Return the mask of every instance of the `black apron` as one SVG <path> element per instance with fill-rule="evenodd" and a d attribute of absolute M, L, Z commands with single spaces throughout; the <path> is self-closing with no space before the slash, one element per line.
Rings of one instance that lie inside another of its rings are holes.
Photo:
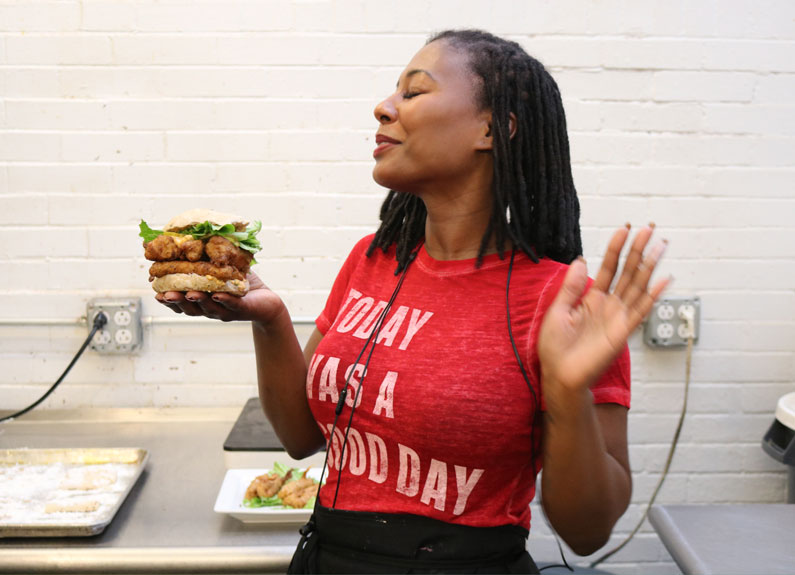
<path fill-rule="evenodd" d="M 312 518 L 300 531 L 302 536 L 287 573 L 540 573 L 526 549 L 527 530 L 511 525 L 483 528 L 457 525 L 417 515 L 376 513 L 331 509 L 316 505 Z"/>

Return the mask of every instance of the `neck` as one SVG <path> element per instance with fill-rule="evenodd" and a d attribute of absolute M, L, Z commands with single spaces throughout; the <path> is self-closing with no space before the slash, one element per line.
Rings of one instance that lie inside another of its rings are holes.
<path fill-rule="evenodd" d="M 425 229 L 425 247 L 430 256 L 438 260 L 458 260 L 475 258 L 479 253 L 483 236 L 487 230 L 491 214 L 490 194 L 479 193 L 458 195 L 453 199 L 447 199 L 431 194 L 429 198 L 424 198 L 427 214 Z M 496 243 L 492 235 L 484 255 L 496 252 Z"/>
<path fill-rule="evenodd" d="M 492 209 L 492 194 L 491 187 L 493 175 L 492 159 L 490 154 L 476 154 L 468 165 L 468 169 L 458 171 L 454 177 L 428 182 L 426 187 L 420 186 L 415 192 L 424 202 L 427 214 L 425 228 L 425 248 L 431 257 L 438 260 L 455 260 L 468 259 L 477 257 L 483 237 L 488 227 Z M 483 255 L 496 252 L 496 243 L 492 237 Z"/>

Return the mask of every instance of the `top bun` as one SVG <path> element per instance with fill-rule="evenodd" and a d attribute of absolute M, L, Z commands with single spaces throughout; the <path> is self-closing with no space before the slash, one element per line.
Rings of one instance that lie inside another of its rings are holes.
<path fill-rule="evenodd" d="M 242 217 L 234 214 L 225 213 L 207 209 L 202 209 L 198 208 L 186 211 L 174 217 L 164 226 L 163 230 L 175 232 L 183 230 L 197 224 L 207 221 L 216 225 L 222 225 L 233 224 L 237 230 L 243 230 L 250 223 Z"/>

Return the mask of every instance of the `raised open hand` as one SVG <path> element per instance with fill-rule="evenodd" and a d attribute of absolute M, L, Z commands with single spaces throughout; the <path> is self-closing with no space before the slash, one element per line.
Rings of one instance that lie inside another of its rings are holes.
<path fill-rule="evenodd" d="M 183 293 L 179 292 L 168 292 L 155 294 L 156 300 L 165 305 L 177 313 L 183 313 L 190 316 L 202 316 L 223 321 L 261 321 L 267 323 L 273 319 L 285 309 L 280 297 L 264 285 L 260 278 L 252 272 L 247 275 L 250 287 L 248 293 L 242 297 L 236 296 L 226 293 L 218 293 L 210 294 L 202 292 L 191 291 Z"/>
<path fill-rule="evenodd" d="M 653 227 L 643 228 L 637 233 L 615 287 L 609 291 L 617 272 L 621 250 L 629 237 L 629 225 L 613 233 L 601 267 L 593 284 L 583 297 L 587 283 L 587 268 L 584 260 L 579 259 L 571 264 L 558 294 L 546 313 L 539 335 L 538 352 L 545 385 L 560 385 L 570 390 L 586 389 L 595 382 L 623 348 L 630 334 L 644 319 L 661 293 L 670 282 L 670 278 L 660 279 L 649 289 L 650 278 L 664 251 L 667 242 L 658 242 L 643 255 L 652 235 Z"/>

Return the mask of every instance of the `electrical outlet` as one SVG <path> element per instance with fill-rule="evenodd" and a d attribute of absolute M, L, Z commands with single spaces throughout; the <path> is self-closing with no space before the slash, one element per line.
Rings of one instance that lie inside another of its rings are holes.
<path fill-rule="evenodd" d="M 110 343 L 112 339 L 110 332 L 106 329 L 102 329 L 101 331 L 97 332 L 92 340 L 94 344 L 101 345 L 106 345 Z"/>
<path fill-rule="evenodd" d="M 656 334 L 659 339 L 664 340 L 670 339 L 674 333 L 674 328 L 671 322 L 663 322 L 658 325 L 656 330 Z"/>
<path fill-rule="evenodd" d="M 645 323 L 644 330 L 644 342 L 651 347 L 677 347 L 686 346 L 690 335 L 690 330 L 687 317 L 692 317 L 693 335 L 694 343 L 698 341 L 700 316 L 700 299 L 696 297 L 667 297 L 655 303 Z"/>
<path fill-rule="evenodd" d="M 87 305 L 88 330 L 92 330 L 95 317 L 100 313 L 104 313 L 108 320 L 104 328 L 95 334 L 90 345 L 91 349 L 103 354 L 127 354 L 132 353 L 139 349 L 142 344 L 143 334 L 141 318 L 141 298 L 96 298 L 90 300 Z"/>
<path fill-rule="evenodd" d="M 666 303 L 657 307 L 657 317 L 664 321 L 668 321 L 672 319 L 675 315 L 675 311 L 673 305 Z"/>

